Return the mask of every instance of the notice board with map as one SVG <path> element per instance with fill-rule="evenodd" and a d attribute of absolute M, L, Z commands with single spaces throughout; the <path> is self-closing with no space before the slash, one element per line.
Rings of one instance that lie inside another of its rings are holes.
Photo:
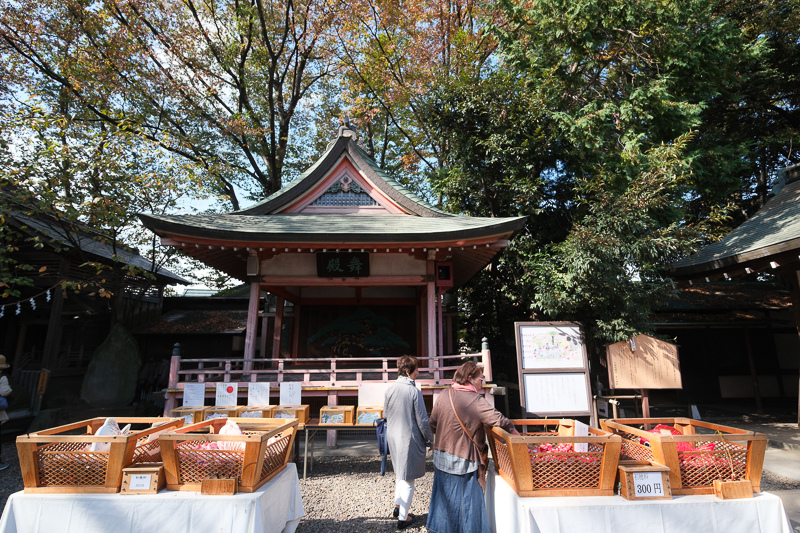
<path fill-rule="evenodd" d="M 611 344 L 607 346 L 607 358 L 609 377 L 609 389 L 680 389 L 682 386 L 677 345 L 646 335 L 639 335 L 628 341 Z"/>
<path fill-rule="evenodd" d="M 515 327 L 521 403 L 525 413 L 536 417 L 557 416 L 591 416 L 593 412 L 591 398 L 588 363 L 581 326 L 571 322 L 516 322 Z"/>

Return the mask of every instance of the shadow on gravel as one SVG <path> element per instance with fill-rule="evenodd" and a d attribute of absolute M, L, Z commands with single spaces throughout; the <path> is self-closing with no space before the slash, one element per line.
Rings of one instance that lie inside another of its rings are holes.
<path fill-rule="evenodd" d="M 296 530 L 296 533 L 371 533 L 397 531 L 397 521 L 394 519 L 368 517 L 339 521 L 328 519 L 303 519 Z M 418 515 L 414 525 L 403 530 L 411 533 L 426 532 L 425 524 L 427 520 L 427 513 L 423 515 Z"/>

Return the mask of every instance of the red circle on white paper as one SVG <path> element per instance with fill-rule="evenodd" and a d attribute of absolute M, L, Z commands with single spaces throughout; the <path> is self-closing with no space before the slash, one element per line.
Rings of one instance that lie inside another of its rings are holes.
<path fill-rule="evenodd" d="M 232 386 L 228 386 L 226 390 L 227 390 L 228 393 L 232 393 L 233 392 L 233 388 Z"/>

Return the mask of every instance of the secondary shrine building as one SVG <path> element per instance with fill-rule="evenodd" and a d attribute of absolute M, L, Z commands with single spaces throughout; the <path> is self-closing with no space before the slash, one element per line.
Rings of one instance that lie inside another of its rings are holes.
<path fill-rule="evenodd" d="M 449 383 L 444 353 L 454 351 L 442 312 L 442 293 L 457 289 L 488 264 L 525 224 L 525 217 L 501 218 L 464 217 L 446 213 L 423 201 L 384 172 L 360 145 L 354 131 L 342 127 L 321 158 L 308 170 L 279 191 L 248 209 L 222 214 L 140 216 L 145 225 L 161 237 L 162 244 L 175 247 L 206 264 L 251 285 L 242 372 L 224 375 L 235 381 L 302 381 L 304 391 L 324 386 L 327 390 L 352 387 L 369 380 L 386 381 L 386 371 L 377 376 L 354 371 L 358 367 L 386 370 L 388 360 L 408 353 L 422 359 L 422 384 L 431 386 Z M 278 296 L 274 313 L 262 308 L 264 291 Z M 292 305 L 291 328 L 286 327 L 287 301 Z"/>

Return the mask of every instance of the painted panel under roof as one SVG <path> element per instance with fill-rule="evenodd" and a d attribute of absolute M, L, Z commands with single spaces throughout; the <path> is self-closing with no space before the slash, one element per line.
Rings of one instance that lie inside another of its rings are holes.
<path fill-rule="evenodd" d="M 280 209 L 276 213 L 303 213 L 310 214 L 333 213 L 386 214 L 403 214 L 407 213 L 380 190 L 354 166 L 347 153 L 343 153 L 333 168 L 326 176 L 297 199 Z"/>
<path fill-rule="evenodd" d="M 383 276 L 426 275 L 426 261 L 402 253 L 398 254 L 370 253 L 370 277 Z M 317 276 L 315 254 L 304 254 L 287 253 L 277 255 L 261 262 L 260 274 L 264 276 Z"/>

